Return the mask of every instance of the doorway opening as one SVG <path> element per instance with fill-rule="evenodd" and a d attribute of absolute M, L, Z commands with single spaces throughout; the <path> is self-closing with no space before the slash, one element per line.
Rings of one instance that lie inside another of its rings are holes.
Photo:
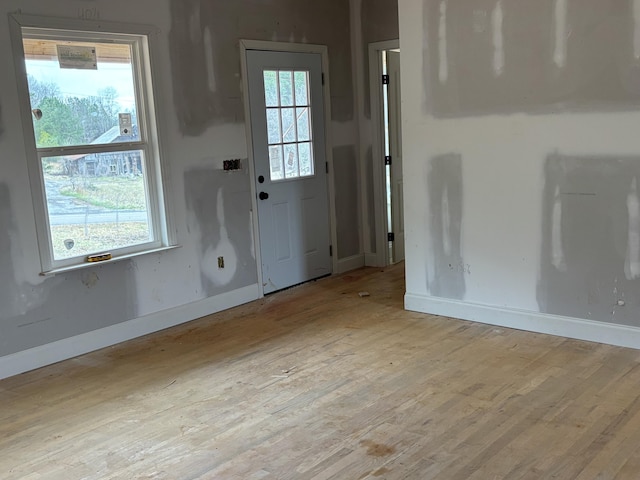
<path fill-rule="evenodd" d="M 369 44 L 370 83 L 370 100 L 371 104 L 374 195 L 374 210 L 376 222 L 376 238 L 374 243 L 376 247 L 376 264 L 381 267 L 404 261 L 404 227 L 401 108 L 400 52 L 398 39 L 390 41 Z"/>

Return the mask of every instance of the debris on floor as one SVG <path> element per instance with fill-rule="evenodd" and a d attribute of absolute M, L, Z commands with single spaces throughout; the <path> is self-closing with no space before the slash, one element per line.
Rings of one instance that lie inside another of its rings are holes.
<path fill-rule="evenodd" d="M 370 293 L 365 291 L 361 291 L 363 292 L 359 292 L 359 296 L 362 298 L 363 297 L 369 297 L 370 295 Z"/>

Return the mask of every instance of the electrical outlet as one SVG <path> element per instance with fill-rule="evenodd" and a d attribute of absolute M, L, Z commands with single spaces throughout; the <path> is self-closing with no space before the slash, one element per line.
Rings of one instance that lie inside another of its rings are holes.
<path fill-rule="evenodd" d="M 219 258 L 218 256 L 218 267 L 219 269 L 223 269 L 224 267 L 224 257 L 220 256 Z"/>

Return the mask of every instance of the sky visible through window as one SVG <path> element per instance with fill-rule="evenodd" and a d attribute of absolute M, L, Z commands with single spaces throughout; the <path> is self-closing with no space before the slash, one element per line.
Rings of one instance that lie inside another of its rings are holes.
<path fill-rule="evenodd" d="M 98 63 L 98 70 L 60 69 L 59 65 L 57 60 L 38 60 L 26 59 L 27 72 L 40 82 L 53 83 L 59 86 L 61 94 L 65 97 L 84 97 L 97 96 L 101 90 L 110 87 L 114 87 L 118 94 L 116 99 L 123 111 L 135 109 L 135 94 L 132 79 L 132 69 L 130 64 L 114 63 Z"/>

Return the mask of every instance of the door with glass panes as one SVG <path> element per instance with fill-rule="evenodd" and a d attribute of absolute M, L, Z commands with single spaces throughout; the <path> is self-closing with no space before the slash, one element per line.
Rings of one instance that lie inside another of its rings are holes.
<path fill-rule="evenodd" d="M 326 169 L 321 54 L 247 50 L 247 67 L 257 199 L 264 294 L 269 293 L 330 274 L 331 267 L 329 210 Z"/>

